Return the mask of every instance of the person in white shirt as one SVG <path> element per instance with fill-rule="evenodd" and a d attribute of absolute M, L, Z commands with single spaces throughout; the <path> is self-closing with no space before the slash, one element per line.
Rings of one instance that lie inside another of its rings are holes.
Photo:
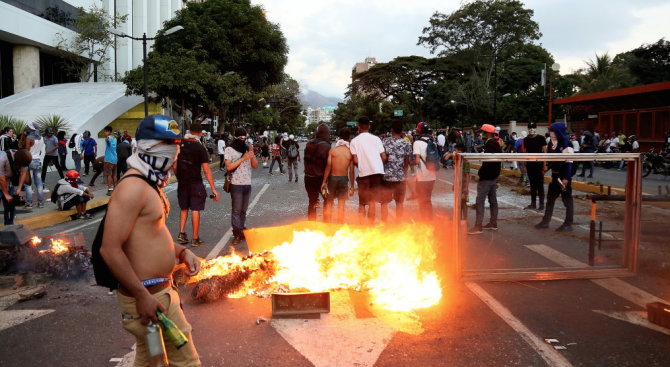
<path fill-rule="evenodd" d="M 423 220 L 430 221 L 433 219 L 433 211 L 431 198 L 436 178 L 435 172 L 428 169 L 426 165 L 428 142 L 432 140 L 429 134 L 429 127 L 427 122 L 420 122 L 417 127 L 418 136 L 413 145 L 413 150 L 414 158 L 413 165 L 417 166 L 418 170 L 416 176 L 416 191 L 420 213 Z"/>
<path fill-rule="evenodd" d="M 55 192 L 58 196 L 58 200 L 55 204 L 61 203 L 61 209 L 66 211 L 76 206 L 78 219 L 91 219 L 91 214 L 86 212 L 86 206 L 88 201 L 95 196 L 85 186 L 82 190 L 78 186 L 79 173 L 74 170 L 69 170 L 66 175 L 65 178 L 58 181 L 58 186 Z"/>
<path fill-rule="evenodd" d="M 74 147 L 72 151 L 72 158 L 75 164 L 75 168 L 74 170 L 78 173 L 80 173 L 81 167 L 81 161 L 82 155 L 81 142 L 82 138 L 81 134 L 75 133 L 72 139 L 73 139 Z"/>
<path fill-rule="evenodd" d="M 381 181 L 384 174 L 384 164 L 387 159 L 384 147 L 380 139 L 376 136 L 369 133 L 370 125 L 370 119 L 364 116 L 358 119 L 360 134 L 350 142 L 350 149 L 354 163 L 358 168 L 358 177 L 356 180 L 358 184 L 359 202 L 359 218 L 360 224 L 363 224 L 366 216 L 365 207 L 368 206 L 367 219 L 367 224 L 373 224 L 376 212 L 376 203 L 380 202 L 378 194 L 380 189 Z"/>
<path fill-rule="evenodd" d="M 445 151 L 446 138 L 443 133 L 441 133 L 437 136 L 438 152 L 441 158 L 446 152 Z"/>
<path fill-rule="evenodd" d="M 225 150 L 226 146 L 225 141 L 221 136 L 219 136 L 217 146 L 217 152 L 220 158 L 220 171 L 224 171 L 225 169 L 225 159 L 224 161 Z"/>
<path fill-rule="evenodd" d="M 613 153 L 617 151 L 618 151 L 619 145 L 619 140 L 618 135 L 617 137 L 615 133 L 613 133 L 610 139 L 610 151 L 607 151 Z"/>

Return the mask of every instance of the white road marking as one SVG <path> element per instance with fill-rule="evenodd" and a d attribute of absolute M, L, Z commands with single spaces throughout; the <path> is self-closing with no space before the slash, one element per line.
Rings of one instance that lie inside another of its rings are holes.
<path fill-rule="evenodd" d="M 529 344 L 549 366 L 556 367 L 570 367 L 572 366 L 565 357 L 564 357 L 550 345 L 545 343 L 543 339 L 534 334 L 518 319 L 506 308 L 493 297 L 478 285 L 474 283 L 466 283 L 467 287 L 485 303 Z"/>
<path fill-rule="evenodd" d="M 665 328 L 661 326 L 654 324 L 648 321 L 646 311 L 618 311 L 596 310 L 592 311 L 610 317 L 654 330 L 665 334 L 670 335 L 670 329 Z"/>
<path fill-rule="evenodd" d="M 45 310 L 20 310 L 0 311 L 0 331 L 4 330 L 8 328 L 12 327 L 48 314 L 56 311 L 52 309 Z"/>
<path fill-rule="evenodd" d="M 80 229 L 96 223 L 98 223 L 102 221 L 102 218 L 101 218 L 94 220 L 90 221 L 86 221 L 86 223 L 72 228 L 67 229 L 67 232 L 73 232 Z"/>
<path fill-rule="evenodd" d="M 645 291 L 631 285 L 618 278 L 611 278 L 607 279 L 591 279 L 592 282 L 629 301 L 643 308 L 649 303 L 656 302 L 668 303 L 668 302 Z M 570 257 L 545 245 L 526 245 L 526 247 L 535 252 L 564 267 L 587 267 L 587 264 Z"/>
<path fill-rule="evenodd" d="M 206 258 L 208 260 L 215 258 L 221 251 L 225 246 L 228 241 L 232 236 L 232 226 L 224 235 L 219 241 L 215 247 L 210 251 Z M 247 216 L 248 216 L 261 197 L 271 184 L 265 184 L 263 187 L 250 204 L 247 210 Z"/>
<path fill-rule="evenodd" d="M 270 323 L 284 339 L 288 341 L 294 348 L 317 367 L 344 366 L 373 366 L 393 336 L 397 331 L 380 319 L 374 318 L 357 319 L 348 291 L 336 291 L 330 293 L 331 301 L 331 310 L 329 314 L 322 314 L 320 319 L 315 320 L 293 319 L 272 319 Z"/>

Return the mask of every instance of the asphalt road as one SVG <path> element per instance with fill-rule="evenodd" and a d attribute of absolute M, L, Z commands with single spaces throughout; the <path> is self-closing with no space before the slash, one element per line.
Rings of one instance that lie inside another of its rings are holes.
<path fill-rule="evenodd" d="M 184 310 L 193 327 L 193 339 L 204 366 L 409 366 L 668 366 L 670 362 L 670 330 L 653 330 L 640 321 L 645 301 L 659 299 L 670 301 L 670 254 L 663 226 L 670 214 L 667 210 L 643 206 L 644 225 L 640 256 L 640 273 L 636 277 L 602 281 L 585 280 L 483 283 L 460 283 L 453 281 L 452 252 L 444 246 L 438 247 L 437 261 L 444 296 L 437 305 L 410 313 L 392 313 L 375 309 L 366 292 L 342 291 L 332 293 L 331 314 L 299 319 L 272 319 L 271 300 L 249 296 L 239 299 L 226 299 L 207 304 L 194 302 L 187 291 L 181 292 Z M 48 294 L 44 298 L 17 304 L 9 295 L 0 302 L 0 366 L 116 366 L 109 358 L 130 358 L 134 339 L 122 330 L 115 296 L 95 285 L 91 275 L 75 281 L 46 281 Z M 504 181 L 497 194 L 500 200 L 499 230 L 467 239 L 466 267 L 472 269 L 565 266 L 565 256 L 586 263 L 590 203 L 576 199 L 576 231 L 565 235 L 554 232 L 565 212 L 558 201 L 551 230 L 541 231 L 531 228 L 540 219 L 541 213 L 520 209 L 530 201 L 511 181 Z M 253 175 L 251 199 L 259 198 L 247 218 L 247 227 L 254 228 L 288 224 L 306 219 L 307 200 L 302 174 L 298 183 L 288 182 L 287 176 L 276 173 L 271 177 L 260 167 Z M 230 197 L 224 194 L 219 204 L 209 200 L 202 216 L 200 235 L 206 244 L 193 250 L 198 256 L 206 257 L 230 228 Z M 438 235 L 448 235 L 442 224 L 451 217 L 453 170 L 440 170 L 434 192 Z M 41 235 L 81 231 L 89 247 L 103 213 L 97 212 L 93 221 L 68 222 L 36 231 Z M 609 229 L 619 228 L 626 211 L 622 203 L 609 203 L 599 208 L 599 215 Z M 596 253 L 598 265 L 619 264 L 622 252 L 617 242 L 608 242 Z M 173 211 L 166 222 L 175 239 L 178 233 L 178 208 L 175 185 L 166 189 Z M 356 198 L 347 202 L 347 223 L 357 223 Z M 407 219 L 419 220 L 415 201 L 406 203 Z M 597 172 L 595 177 L 614 177 L 615 172 Z M 215 179 L 222 184 L 223 173 L 215 172 Z M 549 345 L 544 339 L 558 339 L 558 343 Z M 475 213 L 471 209 L 468 219 L 472 225 Z M 256 325 L 259 316 L 270 320 Z M 230 252 L 230 242 L 219 253 Z M 555 345 L 565 346 L 566 350 L 556 350 Z"/>

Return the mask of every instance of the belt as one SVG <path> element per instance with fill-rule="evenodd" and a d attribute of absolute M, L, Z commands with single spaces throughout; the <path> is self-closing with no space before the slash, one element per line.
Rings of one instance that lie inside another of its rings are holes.
<path fill-rule="evenodd" d="M 168 281 L 146 287 L 147 291 L 149 291 L 150 294 L 154 294 L 171 287 L 171 281 Z M 118 289 L 118 293 L 125 296 L 129 297 L 133 297 L 133 295 L 126 289 L 121 285 L 119 283 Z"/>

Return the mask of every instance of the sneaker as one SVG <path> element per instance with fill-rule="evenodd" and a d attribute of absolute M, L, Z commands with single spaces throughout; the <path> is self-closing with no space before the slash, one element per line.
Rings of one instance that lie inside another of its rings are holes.
<path fill-rule="evenodd" d="M 475 235 L 482 234 L 483 232 L 482 227 L 479 227 L 475 226 L 468 230 L 467 234 L 470 235 Z"/>
<path fill-rule="evenodd" d="M 270 177 L 271 176 L 274 176 L 272 172 L 269 172 Z"/>
<path fill-rule="evenodd" d="M 85 218 L 83 214 L 79 214 L 81 215 L 78 215 L 76 219 L 79 220 L 84 220 L 84 218 Z"/>
<path fill-rule="evenodd" d="M 46 193 L 50 192 L 50 190 L 46 188 L 43 188 L 43 192 Z"/>
<path fill-rule="evenodd" d="M 594 177 L 591 175 L 586 177 L 591 179 Z"/>
<path fill-rule="evenodd" d="M 191 240 L 191 247 L 196 247 L 200 246 L 204 244 L 204 241 L 202 239 L 198 238 Z"/>
<path fill-rule="evenodd" d="M 538 209 L 540 211 L 544 211 L 545 209 L 545 207 L 541 205 Z"/>
<path fill-rule="evenodd" d="M 298 182 L 298 178 L 296 176 L 295 181 L 296 182 Z"/>
<path fill-rule="evenodd" d="M 24 209 L 28 210 L 32 210 L 33 206 L 33 204 L 31 203 L 27 203 L 24 208 Z"/>
<path fill-rule="evenodd" d="M 549 224 L 547 223 L 541 222 L 536 225 L 535 226 L 536 229 L 544 229 L 549 228 Z"/>
<path fill-rule="evenodd" d="M 42 208 L 44 207 L 44 203 L 45 202 L 42 201 L 38 202 L 37 206 L 38 208 Z"/>
<path fill-rule="evenodd" d="M 88 183 L 88 186 L 91 187 L 96 186 L 92 183 Z"/>
<path fill-rule="evenodd" d="M 83 217 L 83 219 L 88 220 L 92 219 L 92 215 L 89 213 L 85 213 Z"/>
<path fill-rule="evenodd" d="M 85 173 L 84 172 L 83 177 L 86 177 L 90 175 L 86 173 Z"/>
<path fill-rule="evenodd" d="M 178 242 L 182 244 L 185 244 L 189 242 L 187 235 L 184 233 L 179 233 L 177 239 Z"/>
<path fill-rule="evenodd" d="M 536 210 L 536 206 L 535 204 L 531 204 L 526 207 L 523 209 L 530 210 Z"/>
<path fill-rule="evenodd" d="M 285 175 L 285 172 L 279 172 L 283 175 Z"/>
<path fill-rule="evenodd" d="M 497 225 L 494 225 L 490 223 L 483 226 L 482 229 L 487 230 L 492 230 L 497 231 Z"/>
<path fill-rule="evenodd" d="M 113 192 L 113 190 L 107 190 L 106 196 L 111 196 Z"/>
<path fill-rule="evenodd" d="M 572 225 L 568 225 L 562 224 L 562 225 L 555 229 L 555 231 L 559 232 L 566 231 L 573 231 L 573 229 Z"/>
<path fill-rule="evenodd" d="M 232 244 L 233 246 L 237 245 L 241 242 L 241 238 L 236 235 L 233 237 Z"/>

